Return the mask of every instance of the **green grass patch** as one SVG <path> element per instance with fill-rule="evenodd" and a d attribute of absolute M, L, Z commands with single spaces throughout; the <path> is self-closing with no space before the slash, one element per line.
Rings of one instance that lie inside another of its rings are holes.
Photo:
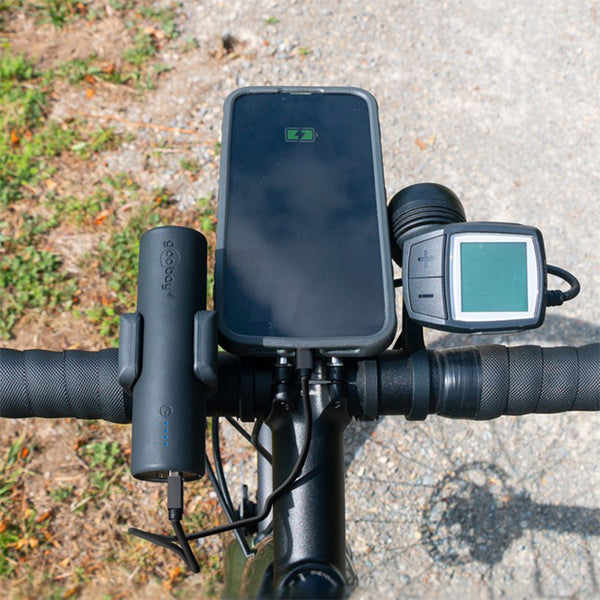
<path fill-rule="evenodd" d="M 103 177 L 103 182 L 112 188 L 117 191 L 127 191 L 131 192 L 139 189 L 139 186 L 131 174 L 123 171 L 112 174 Z"/>
<path fill-rule="evenodd" d="M 26 190 L 30 190 L 41 180 L 50 176 L 54 170 L 51 164 L 53 158 L 60 155 L 71 147 L 77 138 L 77 132 L 68 128 L 64 128 L 56 123 L 50 123 L 41 130 L 32 132 L 28 130 L 16 144 L 10 141 L 16 139 L 11 133 L 0 136 L 0 207 L 5 206 L 23 197 Z"/>
<path fill-rule="evenodd" d="M 49 101 L 51 75 L 37 72 L 33 64 L 21 55 L 13 55 L 9 50 L 0 54 L 0 207 L 5 206 L 23 197 L 25 189 L 34 187 L 40 180 L 50 176 L 53 172 L 52 159 L 69 150 L 82 159 L 89 159 L 96 153 L 117 148 L 122 140 L 113 128 L 98 127 L 90 130 L 85 121 L 75 120 L 66 125 L 46 120 Z"/>
<path fill-rule="evenodd" d="M 79 454 L 90 467 L 89 478 L 90 485 L 84 492 L 80 501 L 75 504 L 75 510 L 83 510 L 89 504 L 121 488 L 118 484 L 117 480 L 127 467 L 127 461 L 122 448 L 117 441 L 90 441 L 82 446 L 79 450 Z"/>
<path fill-rule="evenodd" d="M 73 485 L 69 485 L 65 486 L 60 486 L 51 490 L 50 495 L 53 500 L 57 503 L 63 503 L 69 500 L 74 497 L 75 493 L 75 489 Z"/>
<path fill-rule="evenodd" d="M 151 34 L 140 31 L 135 35 L 133 42 L 133 46 L 125 51 L 123 58 L 136 67 L 140 67 L 144 64 L 157 53 L 157 47 L 155 39 Z"/>
<path fill-rule="evenodd" d="M 42 2 L 28 3 L 31 7 L 35 8 L 39 22 L 47 22 L 58 28 L 61 28 L 72 22 L 78 17 L 85 15 L 86 10 L 85 3 L 78 0 L 46 0 Z"/>
<path fill-rule="evenodd" d="M 98 127 L 88 131 L 86 122 L 81 122 L 79 128 L 74 130 L 77 138 L 77 140 L 69 149 L 82 159 L 88 160 L 95 154 L 106 151 L 117 149 L 121 143 L 122 139 L 120 135 L 112 128 Z"/>
<path fill-rule="evenodd" d="M 214 208 L 212 198 L 208 197 L 197 199 L 195 207 L 201 231 L 204 233 L 214 232 L 216 228 L 216 221 Z"/>
<path fill-rule="evenodd" d="M 111 295 L 102 302 L 87 309 L 85 314 L 88 320 L 98 328 L 101 335 L 110 343 L 116 346 L 118 342 L 119 318 L 120 313 L 134 310 L 137 285 L 139 242 L 141 235 L 146 231 L 161 224 L 161 218 L 154 207 L 140 207 L 139 212 L 130 218 L 126 225 L 112 231 L 108 240 L 100 243 L 98 249 L 98 267 L 100 276 L 107 284 Z"/>
<path fill-rule="evenodd" d="M 111 471 L 117 466 L 126 463 L 122 455 L 119 443 L 114 441 L 95 441 L 87 443 L 82 447 L 82 455 L 88 459 L 90 467 L 95 468 L 103 469 Z"/>
<path fill-rule="evenodd" d="M 5 0 L 0 3 L 0 25 L 4 25 L 8 22 L 19 12 L 34 19 L 37 24 L 41 24 L 48 23 L 57 28 L 62 28 L 72 23 L 80 18 L 89 18 L 94 16 L 97 11 L 89 11 L 90 5 L 94 3 L 90 0 Z"/>
<path fill-rule="evenodd" d="M 61 271 L 61 258 L 51 251 L 39 248 L 46 234 L 56 225 L 56 221 L 37 218 L 30 215 L 23 215 L 21 226 L 14 236 L 0 235 L 1 256 L 0 261 L 0 313 L 3 317 L 0 321 L 0 338 L 8 338 L 18 320 L 31 310 L 38 312 L 50 310 L 55 311 L 70 310 L 77 287 L 75 280 Z M 6 230 L 6 223 L 0 223 L 0 230 Z"/>
<path fill-rule="evenodd" d="M 61 64 L 57 66 L 54 72 L 56 76 L 67 81 L 68 83 L 75 84 L 79 83 L 90 78 L 95 78 L 117 84 L 126 84 L 133 76 L 119 70 L 112 64 L 98 64 L 98 60 L 95 53 L 86 58 L 76 58 Z"/>
<path fill-rule="evenodd" d="M 180 164 L 181 168 L 190 174 L 194 178 L 198 176 L 201 171 L 202 167 L 199 161 L 195 159 L 181 159 Z"/>
<path fill-rule="evenodd" d="M 169 7 L 158 8 L 152 5 L 139 7 L 139 14 L 146 20 L 159 27 L 162 32 L 167 39 L 174 39 L 180 36 L 176 28 L 176 24 L 175 5 L 173 4 Z"/>
<path fill-rule="evenodd" d="M 74 196 L 60 196 L 56 194 L 46 194 L 46 205 L 54 211 L 55 218 L 62 223 L 73 224 L 80 226 L 88 225 L 89 226 L 101 224 L 106 218 L 107 214 L 106 212 L 112 204 L 113 200 L 112 194 L 107 190 L 102 187 L 97 187 L 91 195 L 82 198 Z"/>
<path fill-rule="evenodd" d="M 30 82 L 39 76 L 31 62 L 21 55 L 14 55 L 9 51 L 3 51 L 0 55 L 0 206 L 5 205 L 21 196 L 22 186 L 36 179 L 40 169 L 35 158 L 41 146 L 45 146 L 48 141 L 36 130 L 43 122 L 48 99 L 48 91 Z"/>
<path fill-rule="evenodd" d="M 30 448 L 26 445 L 24 434 L 13 441 L 4 454 L 0 463 L 0 577 L 8 577 L 13 576 L 16 568 L 27 554 L 38 549 L 43 549 L 48 546 L 51 538 L 47 533 L 46 521 L 50 514 L 39 515 L 29 500 L 24 497 L 23 490 L 22 476 L 26 465 L 29 461 L 31 454 Z"/>

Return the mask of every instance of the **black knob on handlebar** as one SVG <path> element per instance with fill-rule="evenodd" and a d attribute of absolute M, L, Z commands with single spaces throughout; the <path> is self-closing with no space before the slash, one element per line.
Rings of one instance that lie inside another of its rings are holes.
<path fill-rule="evenodd" d="M 393 260 L 402 267 L 402 248 L 404 240 L 408 235 L 414 235 L 418 229 L 427 226 L 466 221 L 465 211 L 458 197 L 448 188 L 442 185 L 433 183 L 420 183 L 405 188 L 395 194 L 390 203 L 388 209 L 390 229 L 391 252 Z"/>

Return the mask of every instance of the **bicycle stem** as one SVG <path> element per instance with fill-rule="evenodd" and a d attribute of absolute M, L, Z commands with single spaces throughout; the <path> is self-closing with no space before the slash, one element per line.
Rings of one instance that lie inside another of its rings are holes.
<path fill-rule="evenodd" d="M 274 545 L 274 579 L 276 588 L 285 589 L 295 575 L 302 573 L 301 580 L 309 585 L 330 585 L 334 589 L 343 584 L 346 567 L 345 546 L 344 430 L 350 421 L 344 383 L 322 382 L 324 368 L 320 365 L 310 383 L 310 402 L 313 415 L 313 440 L 302 473 L 290 491 L 276 501 L 273 508 Z M 273 408 L 265 422 L 272 432 L 273 448 L 273 483 L 276 487 L 288 476 L 296 461 L 306 434 L 299 387 L 291 381 L 278 384 L 275 389 Z"/>

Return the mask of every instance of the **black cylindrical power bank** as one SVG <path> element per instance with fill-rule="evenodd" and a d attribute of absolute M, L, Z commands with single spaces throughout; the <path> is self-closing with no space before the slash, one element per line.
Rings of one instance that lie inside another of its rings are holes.
<path fill-rule="evenodd" d="M 203 476 L 205 450 L 204 446 L 206 406 L 204 385 L 194 376 L 194 314 L 206 308 L 206 266 L 207 246 L 205 238 L 198 232 L 188 228 L 168 226 L 152 229 L 143 235 L 140 242 L 137 309 L 141 317 L 141 373 L 133 389 L 131 472 L 138 479 L 154 481 L 166 480 L 170 470 L 182 473 L 185 479 L 195 479 Z"/>

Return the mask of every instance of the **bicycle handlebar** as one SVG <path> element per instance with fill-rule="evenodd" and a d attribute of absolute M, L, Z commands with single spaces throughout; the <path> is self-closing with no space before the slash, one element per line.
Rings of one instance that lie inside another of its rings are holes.
<path fill-rule="evenodd" d="M 131 419 L 131 396 L 117 383 L 118 352 L 110 349 L 93 352 L 73 350 L 58 352 L 35 350 L 19 351 L 8 349 L 0 349 L 0 416 L 10 418 L 33 417 L 47 417 L 51 418 L 72 417 L 83 419 L 100 419 L 117 423 L 128 423 Z"/>
<path fill-rule="evenodd" d="M 600 410 L 600 343 L 577 347 L 542 348 L 538 346 L 507 347 L 498 345 L 483 346 L 479 348 L 432 353 L 437 365 L 439 392 L 436 399 L 435 413 L 442 416 L 482 420 L 493 419 L 503 415 L 522 415 L 530 413 L 557 413 L 571 410 L 586 411 Z M 477 381 L 476 394 L 470 384 L 476 377 Z M 469 364 L 478 365 L 470 374 Z M 471 354 L 471 361 L 467 359 L 465 353 Z"/>
<path fill-rule="evenodd" d="M 521 415 L 529 413 L 553 413 L 575 410 L 589 411 L 600 410 L 600 343 L 578 347 L 543 348 L 536 346 L 506 347 L 496 345 L 427 352 L 424 364 L 429 372 L 425 413 L 446 417 L 485 420 L 505 415 Z M 117 423 L 131 422 L 131 396 L 117 383 L 118 351 L 114 349 L 91 352 L 74 350 L 59 352 L 0 349 L 0 417 L 14 418 L 31 417 L 72 417 L 84 419 L 101 419 Z M 388 351 L 376 359 L 348 361 L 348 379 L 351 415 L 358 418 L 371 419 L 386 415 L 410 415 L 413 409 L 417 358 L 404 351 Z M 266 417 L 270 409 L 270 386 L 277 378 L 270 364 L 263 359 L 249 362 L 231 355 L 219 354 L 219 392 L 208 400 L 208 416 L 237 416 L 249 420 L 257 416 Z"/>

